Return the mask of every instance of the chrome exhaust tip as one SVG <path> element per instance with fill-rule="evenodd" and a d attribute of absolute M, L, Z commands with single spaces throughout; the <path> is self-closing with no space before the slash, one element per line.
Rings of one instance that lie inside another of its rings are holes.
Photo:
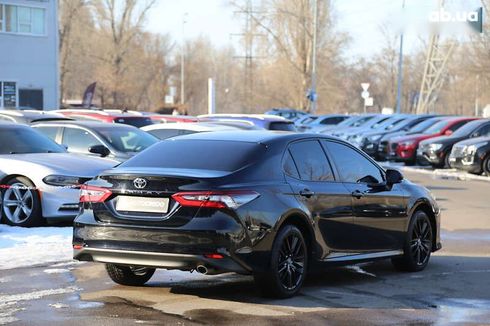
<path fill-rule="evenodd" d="M 201 274 L 205 274 L 204 275 L 208 273 L 208 271 L 207 267 L 206 267 L 202 265 L 198 265 L 196 268 L 196 271 Z"/>

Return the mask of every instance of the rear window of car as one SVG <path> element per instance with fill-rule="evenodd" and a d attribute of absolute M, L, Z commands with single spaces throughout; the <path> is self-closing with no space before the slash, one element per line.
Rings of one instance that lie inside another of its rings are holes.
<path fill-rule="evenodd" d="M 271 122 L 269 128 L 271 130 L 290 131 L 296 131 L 296 129 L 294 123 L 287 121 L 283 122 Z"/>
<path fill-rule="evenodd" d="M 208 140 L 202 140 L 191 139 L 187 140 L 165 140 L 158 143 L 120 165 L 122 167 L 165 168 L 198 169 L 231 172 L 239 169 L 258 160 L 265 152 L 265 146 L 254 143 L 234 141 Z"/>
<path fill-rule="evenodd" d="M 116 118 L 114 121 L 117 123 L 125 124 L 133 126 L 139 128 L 149 125 L 153 124 L 151 118 L 145 117 L 126 117 L 124 118 Z"/>

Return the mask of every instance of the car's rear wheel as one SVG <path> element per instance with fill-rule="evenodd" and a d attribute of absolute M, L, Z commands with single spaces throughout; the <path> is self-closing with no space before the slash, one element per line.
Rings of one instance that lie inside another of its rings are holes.
<path fill-rule="evenodd" d="M 7 187 L 2 192 L 2 218 L 5 223 L 13 226 L 30 227 L 42 225 L 44 222 L 42 215 L 41 204 L 39 195 L 31 181 L 24 177 L 16 177 L 11 179 L 6 183 Z"/>
<path fill-rule="evenodd" d="M 278 233 L 274 242 L 271 253 L 271 261 L 267 272 L 254 275 L 256 283 L 260 288 L 264 295 L 282 298 L 286 298 L 291 297 L 298 293 L 304 281 L 307 272 L 308 256 L 308 252 L 305 240 L 300 230 L 296 227 L 292 225 L 286 225 L 281 228 Z"/>
<path fill-rule="evenodd" d="M 127 266 L 112 264 L 106 264 L 106 270 L 110 278 L 115 282 L 122 285 L 135 286 L 140 286 L 145 284 L 153 275 L 155 271 L 155 268 L 150 268 L 135 266 Z"/>
<path fill-rule="evenodd" d="M 483 173 L 490 177 L 490 155 L 487 155 L 487 156 L 484 160 L 482 165 L 483 169 Z"/>
<path fill-rule="evenodd" d="M 416 272 L 425 269 L 429 261 L 432 250 L 433 234 L 431 223 L 426 213 L 422 211 L 416 211 L 410 222 L 404 247 L 404 254 L 400 257 L 393 258 L 392 262 L 396 269 L 403 271 Z"/>

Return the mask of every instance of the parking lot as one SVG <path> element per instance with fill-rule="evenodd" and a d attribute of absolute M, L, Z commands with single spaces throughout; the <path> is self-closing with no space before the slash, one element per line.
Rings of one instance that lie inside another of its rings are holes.
<path fill-rule="evenodd" d="M 330 269 L 310 276 L 299 296 L 285 300 L 271 300 L 260 297 L 251 278 L 234 274 L 212 276 L 160 270 L 146 286 L 134 288 L 116 285 L 108 278 L 102 265 L 90 263 L 75 263 L 70 260 L 70 249 L 55 259 L 47 258 L 51 263 L 32 266 L 25 262 L 23 267 L 0 270 L 1 293 L 0 323 L 10 322 L 21 325 L 33 320 L 38 324 L 51 325 L 63 324 L 86 325 L 97 323 L 108 325 L 159 324 L 284 324 L 353 324 L 372 325 L 395 324 L 486 324 L 490 319 L 490 254 L 490 229 L 488 192 L 490 183 L 476 180 L 462 180 L 406 171 L 406 177 L 427 187 L 434 193 L 443 210 L 442 225 L 443 249 L 435 254 L 426 270 L 419 273 L 396 273 L 389 262 L 385 261 Z M 53 235 L 67 236 L 67 228 L 56 228 Z M 43 242 L 39 241 L 36 247 L 28 249 L 43 251 Z M 0 259 L 8 259 L 8 253 L 2 249 Z M 4 237 L 8 229 L 2 229 L 0 236 Z"/>

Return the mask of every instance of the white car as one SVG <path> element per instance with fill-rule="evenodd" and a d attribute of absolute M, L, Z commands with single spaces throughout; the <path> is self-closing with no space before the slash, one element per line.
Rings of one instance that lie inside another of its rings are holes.
<path fill-rule="evenodd" d="M 115 166 L 119 163 L 112 160 L 67 153 L 66 149 L 32 128 L 24 125 L 5 123 L 0 123 L 0 200 L 2 221 L 8 224 L 16 226 L 35 226 L 44 224 L 48 220 L 73 220 L 79 212 L 79 186 L 102 172 Z"/>
<path fill-rule="evenodd" d="M 177 136 L 190 134 L 203 132 L 222 131 L 228 131 L 250 129 L 256 128 L 252 125 L 242 124 L 239 122 L 201 122 L 197 123 L 178 123 L 156 124 L 151 125 L 140 128 L 143 130 L 162 140 L 165 139 Z"/>

